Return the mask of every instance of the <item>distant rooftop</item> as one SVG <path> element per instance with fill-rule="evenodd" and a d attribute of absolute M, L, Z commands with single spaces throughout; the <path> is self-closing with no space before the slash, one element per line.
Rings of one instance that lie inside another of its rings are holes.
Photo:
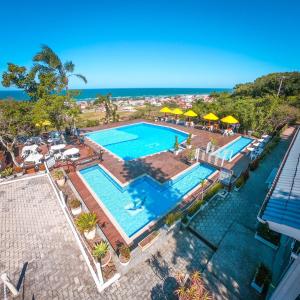
<path fill-rule="evenodd" d="M 260 217 L 265 221 L 267 221 L 271 229 L 294 238 L 300 241 L 300 137 L 299 128 L 298 128 L 284 160 L 278 174 L 277 174 L 274 185 L 264 204 L 264 209 Z"/>

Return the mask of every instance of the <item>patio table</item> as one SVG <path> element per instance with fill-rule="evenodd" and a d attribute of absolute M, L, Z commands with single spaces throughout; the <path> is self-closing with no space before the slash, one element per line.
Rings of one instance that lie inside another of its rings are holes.
<path fill-rule="evenodd" d="M 38 148 L 38 145 L 35 144 L 33 145 L 24 146 L 22 149 L 21 156 L 24 157 L 27 151 L 28 152 L 36 152 Z"/>
<path fill-rule="evenodd" d="M 63 154 L 65 155 L 63 156 L 71 156 L 75 155 L 79 153 L 79 149 L 75 148 L 72 148 L 65 150 Z"/>
<path fill-rule="evenodd" d="M 32 153 L 23 161 L 28 162 L 32 162 L 36 163 L 36 164 L 41 162 L 41 160 L 43 157 L 44 156 L 38 153 Z"/>
<path fill-rule="evenodd" d="M 67 146 L 64 144 L 57 144 L 59 145 L 55 145 L 51 146 L 50 150 L 55 151 L 59 151 L 65 148 Z"/>

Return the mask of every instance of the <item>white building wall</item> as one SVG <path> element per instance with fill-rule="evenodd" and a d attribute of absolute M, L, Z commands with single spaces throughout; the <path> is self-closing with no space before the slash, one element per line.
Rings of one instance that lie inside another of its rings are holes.
<path fill-rule="evenodd" d="M 270 298 L 270 300 L 295 300 L 298 295 L 300 295 L 300 258 L 298 257 L 291 265 L 273 293 Z"/>

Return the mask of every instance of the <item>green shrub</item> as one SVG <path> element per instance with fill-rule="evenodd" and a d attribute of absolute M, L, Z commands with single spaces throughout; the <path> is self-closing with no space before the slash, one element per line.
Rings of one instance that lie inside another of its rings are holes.
<path fill-rule="evenodd" d="M 269 270 L 264 264 L 260 263 L 256 270 L 255 279 L 256 283 L 260 285 L 261 286 L 265 284 L 266 284 L 270 283 L 271 279 L 271 274 Z"/>
<path fill-rule="evenodd" d="M 278 233 L 271 230 L 270 229 L 268 225 L 269 224 L 265 224 L 259 223 L 257 229 L 257 234 L 262 237 L 266 240 L 275 245 L 279 245 L 280 241 L 280 239 L 281 235 Z"/>
<path fill-rule="evenodd" d="M 81 232 L 88 231 L 92 231 L 95 227 L 97 222 L 97 218 L 95 213 L 85 212 L 86 213 L 81 213 L 75 222 L 77 227 Z"/>
<path fill-rule="evenodd" d="M 122 244 L 120 248 L 119 249 L 119 254 L 125 258 L 125 259 L 129 259 L 130 257 L 130 248 L 127 246 L 123 244 Z"/>
<path fill-rule="evenodd" d="M 100 123 L 100 121 L 98 120 L 86 120 L 86 125 L 85 123 L 86 127 L 94 127 L 99 125 Z"/>
<path fill-rule="evenodd" d="M 186 156 L 187 160 L 191 161 L 195 159 L 195 150 L 194 149 L 190 149 L 187 154 Z"/>
<path fill-rule="evenodd" d="M 170 213 L 166 216 L 165 221 L 166 225 L 170 226 L 182 217 L 182 212 L 178 211 L 176 212 Z"/>
<path fill-rule="evenodd" d="M 250 170 L 253 171 L 257 169 L 259 165 L 259 159 L 256 159 L 250 163 Z"/>
<path fill-rule="evenodd" d="M 196 200 L 188 209 L 188 215 L 191 216 L 195 214 L 203 204 L 204 202 L 204 200 L 200 199 Z"/>
<path fill-rule="evenodd" d="M 13 175 L 13 169 L 12 167 L 8 167 L 6 168 L 1 172 L 0 173 L 1 177 L 7 177 Z"/>
<path fill-rule="evenodd" d="M 258 132 L 254 131 L 253 133 L 252 131 L 252 136 L 258 138 L 262 137 L 260 136 L 262 135 Z"/>
<path fill-rule="evenodd" d="M 195 214 L 203 204 L 218 192 L 223 186 L 222 184 L 218 182 L 210 188 L 203 198 L 203 200 L 201 199 L 196 200 L 188 209 L 188 214 L 191 216 Z"/>
<path fill-rule="evenodd" d="M 63 170 L 58 169 L 54 170 L 53 175 L 53 177 L 55 180 L 59 180 L 64 178 L 64 172 L 62 171 Z"/>
<path fill-rule="evenodd" d="M 175 136 L 174 150 L 177 151 L 179 150 L 179 147 L 178 136 Z"/>
<path fill-rule="evenodd" d="M 191 145 L 192 134 L 189 134 L 187 139 L 186 142 L 186 143 L 188 146 Z"/>
<path fill-rule="evenodd" d="M 219 182 L 217 183 L 211 187 L 204 197 L 205 202 L 206 201 L 216 194 L 219 190 L 223 188 L 223 185 Z"/>
<path fill-rule="evenodd" d="M 105 256 L 109 250 L 108 243 L 104 241 L 101 241 L 99 244 L 95 245 L 93 250 L 92 252 L 93 256 L 99 260 L 103 258 L 104 256 L 105 258 Z"/>
<path fill-rule="evenodd" d="M 70 202 L 70 207 L 73 209 L 77 208 L 81 206 L 81 202 L 77 199 L 72 199 Z"/>
<path fill-rule="evenodd" d="M 239 188 L 244 185 L 245 181 L 245 179 L 243 175 L 241 175 L 236 181 L 235 185 L 238 189 Z"/>

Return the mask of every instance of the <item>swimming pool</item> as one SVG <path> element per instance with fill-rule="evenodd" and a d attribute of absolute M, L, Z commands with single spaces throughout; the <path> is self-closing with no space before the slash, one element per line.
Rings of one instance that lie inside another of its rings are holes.
<path fill-rule="evenodd" d="M 137 124 L 128 125 L 99 131 L 86 134 L 86 137 L 105 148 L 117 156 L 126 161 L 154 154 L 163 151 L 169 150 L 174 148 L 175 136 L 179 137 L 177 142 L 181 143 L 187 139 L 188 135 L 187 133 L 168 127 L 155 125 L 147 123 L 135 123 Z"/>
<path fill-rule="evenodd" d="M 215 152 L 215 155 L 219 157 L 220 158 L 227 160 L 230 160 L 236 155 L 240 152 L 253 141 L 253 139 L 244 137 L 243 136 L 239 138 L 221 148 Z"/>
<path fill-rule="evenodd" d="M 103 168 L 98 165 L 87 168 L 79 171 L 79 174 L 99 203 L 102 208 L 112 217 L 113 221 L 117 223 L 119 229 L 129 238 L 130 238 L 149 223 L 163 216 L 175 206 L 179 202 L 181 198 L 197 186 L 203 180 L 209 177 L 217 169 L 205 164 L 198 164 L 177 177 L 162 184 L 159 183 L 149 176 L 145 175 L 134 180 L 125 187 L 121 187 Z"/>

